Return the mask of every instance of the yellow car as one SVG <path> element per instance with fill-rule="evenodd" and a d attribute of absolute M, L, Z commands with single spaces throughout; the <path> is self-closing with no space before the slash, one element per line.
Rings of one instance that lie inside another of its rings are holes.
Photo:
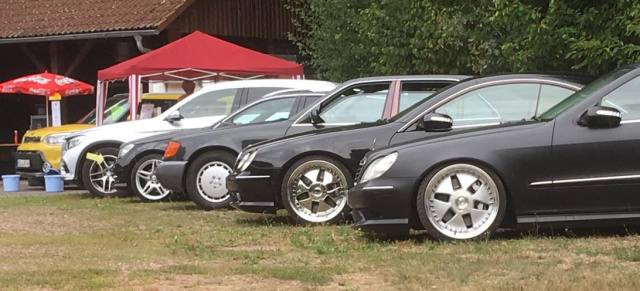
<path fill-rule="evenodd" d="M 90 128 L 95 126 L 95 109 L 74 124 L 68 124 L 60 126 L 30 130 L 26 132 L 15 154 L 16 164 L 16 172 L 22 176 L 27 178 L 31 186 L 42 185 L 44 172 L 45 168 L 53 168 L 60 171 L 61 146 L 65 137 L 70 134 L 79 131 Z M 129 111 L 128 94 L 119 94 L 107 99 L 106 103 L 103 124 L 109 124 L 126 120 L 129 116 Z M 176 104 L 180 94 L 144 94 L 141 98 L 141 104 L 138 108 L 142 108 L 144 104 L 152 104 L 154 108 L 158 108 L 163 111 Z"/>

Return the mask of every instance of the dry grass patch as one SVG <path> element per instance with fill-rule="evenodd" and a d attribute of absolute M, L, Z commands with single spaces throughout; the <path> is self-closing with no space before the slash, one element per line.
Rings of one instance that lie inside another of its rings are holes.
<path fill-rule="evenodd" d="M 133 198 L 95 199 L 85 195 L 58 195 L 60 196 L 0 198 L 0 289 L 19 290 L 76 290 L 99 289 L 134 290 L 420 290 L 640 290 L 640 241 L 636 235 L 624 230 L 601 235 L 595 230 L 584 233 L 562 232 L 558 234 L 503 233 L 487 241 L 470 243 L 437 243 L 420 234 L 404 240 L 373 239 L 363 236 L 346 225 L 310 227 L 297 226 L 282 213 L 276 216 L 248 214 L 230 210 L 203 212 L 188 202 L 162 203 L 139 203 Z"/>

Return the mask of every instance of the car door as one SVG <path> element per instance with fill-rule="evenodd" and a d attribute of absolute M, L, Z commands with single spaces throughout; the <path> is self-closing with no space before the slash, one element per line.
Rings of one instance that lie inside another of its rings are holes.
<path fill-rule="evenodd" d="M 546 110 L 575 92 L 574 88 L 567 88 L 553 85 L 529 82 L 512 82 L 483 86 L 461 94 L 439 107 L 422 114 L 434 112 L 451 116 L 453 120 L 453 131 L 473 127 L 486 126 L 529 119 L 537 115 L 538 110 Z M 395 134 L 391 140 L 391 144 L 402 142 L 439 134 L 441 133 L 426 133 L 420 130 L 413 125 Z"/>
<path fill-rule="evenodd" d="M 640 211 L 640 99 L 637 94 L 640 90 L 640 77 L 636 77 L 608 93 L 600 100 L 600 105 L 618 109 L 622 114 L 622 123 L 617 128 L 591 128 L 577 123 L 577 116 L 558 119 L 554 131 L 552 149 L 554 198 L 560 211 L 567 213 L 608 212 L 621 212 Z"/>
<path fill-rule="evenodd" d="M 171 122 L 166 120 L 162 120 L 155 129 L 155 133 L 159 133 L 181 129 L 200 128 L 211 125 L 228 115 L 232 112 L 235 100 L 238 98 L 242 90 L 239 88 L 231 88 L 227 89 L 222 89 L 209 92 L 200 95 L 190 100 L 178 103 L 179 107 L 173 110 L 178 110 L 183 118 L 181 120 Z"/>

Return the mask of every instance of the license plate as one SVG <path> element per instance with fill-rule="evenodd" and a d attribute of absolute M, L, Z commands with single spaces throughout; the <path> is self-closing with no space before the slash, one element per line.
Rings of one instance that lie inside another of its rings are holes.
<path fill-rule="evenodd" d="M 18 159 L 17 162 L 17 167 L 20 168 L 29 168 L 30 166 L 30 160 Z"/>

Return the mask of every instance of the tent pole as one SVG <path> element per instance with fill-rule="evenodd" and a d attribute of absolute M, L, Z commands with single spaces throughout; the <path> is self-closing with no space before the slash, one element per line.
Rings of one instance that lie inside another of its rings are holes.
<path fill-rule="evenodd" d="M 46 124 L 48 128 L 50 126 L 49 119 L 49 97 L 47 96 L 45 96 L 46 110 Z"/>

